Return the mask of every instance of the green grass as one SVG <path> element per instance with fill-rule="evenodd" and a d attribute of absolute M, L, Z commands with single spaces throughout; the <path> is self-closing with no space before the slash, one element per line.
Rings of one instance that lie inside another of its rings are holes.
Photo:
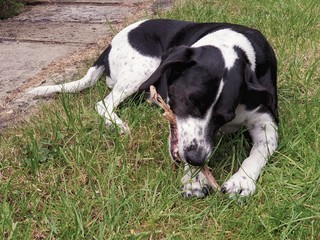
<path fill-rule="evenodd" d="M 13 0 L 0 0 L 0 20 L 6 19 L 14 16 L 19 14 L 21 11 L 24 5 L 19 1 Z"/>
<path fill-rule="evenodd" d="M 257 183 L 257 193 L 241 204 L 218 192 L 204 199 L 185 200 L 181 196 L 179 190 L 181 170 L 173 171 L 167 148 L 168 125 L 161 116 L 161 111 L 138 99 L 126 101 L 118 111 L 120 117 L 129 123 L 131 135 L 120 135 L 116 129 L 108 129 L 94 110 L 94 104 L 106 94 L 105 85 L 102 81 L 96 86 L 82 93 L 58 95 L 53 103 L 45 104 L 37 114 L 25 123 L 1 133 L 0 162 L 0 235 L 7 239 L 237 239 L 320 239 L 320 168 L 319 160 L 320 138 L 320 91 L 319 87 L 320 33 L 320 6 L 316 0 L 256 1 L 248 0 L 204 1 L 181 1 L 171 10 L 158 17 L 164 17 L 205 22 L 210 21 L 225 21 L 242 24 L 260 29 L 274 46 L 279 62 L 279 74 L 278 83 L 280 118 L 280 143 L 276 154 L 270 159 Z M 249 146 L 241 133 L 234 138 L 224 137 L 214 157 L 216 161 L 212 165 L 217 181 L 222 184 L 239 165 L 249 151 Z"/>

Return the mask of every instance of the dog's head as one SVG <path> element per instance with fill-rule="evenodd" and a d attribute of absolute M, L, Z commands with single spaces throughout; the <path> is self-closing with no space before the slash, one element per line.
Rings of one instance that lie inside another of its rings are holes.
<path fill-rule="evenodd" d="M 221 52 L 218 48 L 211 46 L 204 46 L 195 48 L 186 46 L 179 46 L 171 49 L 163 55 L 161 65 L 139 89 L 147 91 L 150 85 L 155 85 L 159 94 L 166 100 L 176 117 L 177 123 L 177 130 L 171 129 L 170 140 L 170 152 L 173 159 L 177 158 L 177 147 L 179 157 L 188 163 L 195 166 L 199 166 L 203 165 L 212 152 L 214 145 L 214 138 L 215 134 L 220 127 L 231 120 L 235 117 L 235 110 L 240 101 L 241 95 L 255 92 L 265 96 L 265 101 L 269 101 L 269 95 L 265 88 L 259 84 L 254 73 L 251 69 L 247 58 L 238 56 L 235 60 L 231 68 L 226 66 L 225 60 Z"/>

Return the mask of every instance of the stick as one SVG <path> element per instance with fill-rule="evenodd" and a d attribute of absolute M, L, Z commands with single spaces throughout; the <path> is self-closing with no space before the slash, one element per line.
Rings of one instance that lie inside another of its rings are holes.
<path fill-rule="evenodd" d="M 217 183 L 210 170 L 208 167 L 208 166 L 205 165 L 201 170 L 202 174 L 203 173 L 207 180 L 209 185 L 213 188 L 219 191 L 220 191 L 220 187 L 218 183 Z"/>
<path fill-rule="evenodd" d="M 161 96 L 157 93 L 156 89 L 152 84 L 150 87 L 150 100 L 156 104 L 165 111 L 163 115 L 167 119 L 170 124 L 175 125 L 176 125 L 176 119 L 172 111 L 169 106 L 165 103 Z"/>
<path fill-rule="evenodd" d="M 171 124 L 175 127 L 176 127 L 176 119 L 174 114 L 170 108 L 165 102 L 162 98 L 157 92 L 155 87 L 152 84 L 150 87 L 150 100 L 156 104 L 165 111 L 163 115 L 168 121 Z M 213 188 L 219 190 L 220 190 L 220 186 L 219 185 L 216 181 L 208 167 L 208 166 L 205 165 L 201 170 L 202 174 L 203 173 L 207 180 L 209 185 Z"/>

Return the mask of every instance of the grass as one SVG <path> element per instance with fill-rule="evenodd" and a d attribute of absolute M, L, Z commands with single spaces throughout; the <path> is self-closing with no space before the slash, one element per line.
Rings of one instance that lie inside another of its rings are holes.
<path fill-rule="evenodd" d="M 0 20 L 6 19 L 14 16 L 20 13 L 21 9 L 22 9 L 23 5 L 20 1 L 12 0 L 0 0 Z"/>
<path fill-rule="evenodd" d="M 167 125 L 159 109 L 150 106 L 140 98 L 127 100 L 118 111 L 121 118 L 127 121 L 132 131 L 130 135 L 120 135 L 117 130 L 106 128 L 102 119 L 98 117 L 94 109 L 94 104 L 106 94 L 105 85 L 102 81 L 94 87 L 82 93 L 58 95 L 53 102 L 43 105 L 38 114 L 25 123 L 2 132 L 0 137 L 0 235 L 7 239 L 195 239 L 320 239 L 320 168 L 319 159 L 320 137 L 319 73 L 320 47 L 320 6 L 316 0 L 257 1 L 249 0 L 205 1 L 179 1 L 173 9 L 158 16 L 171 18 L 205 22 L 210 21 L 225 21 L 247 25 L 261 30 L 267 37 L 275 49 L 279 63 L 279 74 L 280 144 L 276 154 L 270 159 L 257 183 L 257 193 L 241 204 L 235 199 L 216 193 L 204 199 L 185 200 L 180 196 L 179 187 L 182 170 L 172 171 L 167 149 Z M 223 137 L 212 164 L 217 181 L 221 184 L 237 169 L 249 150 L 248 144 L 240 132 L 235 138 Z"/>

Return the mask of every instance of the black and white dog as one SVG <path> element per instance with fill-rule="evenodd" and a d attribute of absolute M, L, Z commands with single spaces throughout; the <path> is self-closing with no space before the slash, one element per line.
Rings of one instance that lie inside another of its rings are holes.
<path fill-rule="evenodd" d="M 103 116 L 107 125 L 115 124 L 125 132 L 129 131 L 128 126 L 115 114 L 114 109 L 128 97 L 139 91 L 148 90 L 151 85 L 155 85 L 158 92 L 167 102 L 176 116 L 177 124 L 176 132 L 171 129 L 169 144 L 170 152 L 173 159 L 178 155 L 185 163 L 186 175 L 182 178 L 183 192 L 186 197 L 192 196 L 203 197 L 209 193 L 207 181 L 201 171 L 194 176 L 195 167 L 204 165 L 214 148 L 214 137 L 219 132 L 234 132 L 242 126 L 248 128 L 253 144 L 249 157 L 245 159 L 240 168 L 232 177 L 223 184 L 221 191 L 233 195 L 237 194 L 244 196 L 252 194 L 255 190 L 255 183 L 269 156 L 273 154 L 277 146 L 277 130 L 278 124 L 276 80 L 277 76 L 277 61 L 273 50 L 264 37 L 259 31 L 243 26 L 224 23 L 197 23 L 161 19 L 139 21 L 125 28 L 114 37 L 110 45 L 102 54 L 82 79 L 68 83 L 50 86 L 42 86 L 34 89 L 29 92 L 38 95 L 50 94 L 56 92 L 75 92 L 92 86 L 104 72 L 107 76 L 106 80 L 107 84 L 112 90 L 104 100 L 97 103 L 96 108 L 99 115 Z"/>

